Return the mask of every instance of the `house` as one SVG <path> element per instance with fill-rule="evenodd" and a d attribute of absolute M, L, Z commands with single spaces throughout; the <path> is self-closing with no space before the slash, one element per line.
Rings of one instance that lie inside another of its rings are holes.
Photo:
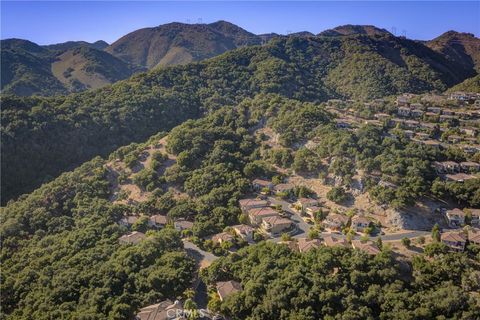
<path fill-rule="evenodd" d="M 174 228 L 178 231 L 189 230 L 193 228 L 193 222 L 188 221 L 183 219 L 181 219 L 174 222 Z"/>
<path fill-rule="evenodd" d="M 267 189 L 271 190 L 273 187 L 273 183 L 269 181 L 260 179 L 256 179 L 252 181 L 252 187 L 254 190 L 259 192 L 263 190 L 263 189 Z"/>
<path fill-rule="evenodd" d="M 396 100 L 396 104 L 399 106 L 409 106 L 410 102 L 409 104 L 410 98 L 406 96 L 398 96 Z"/>
<path fill-rule="evenodd" d="M 415 132 L 410 130 L 404 130 L 403 132 L 407 138 L 412 138 L 415 134 Z"/>
<path fill-rule="evenodd" d="M 463 138 L 461 136 L 455 135 L 449 135 L 447 139 L 449 143 L 455 144 L 461 142 Z"/>
<path fill-rule="evenodd" d="M 273 235 L 277 235 L 283 232 L 284 232 L 292 227 L 292 221 L 286 218 L 281 217 L 278 215 L 274 216 L 271 216 L 263 218 L 262 221 L 261 227 L 264 231 Z"/>
<path fill-rule="evenodd" d="M 363 216 L 354 216 L 351 221 L 351 228 L 356 231 L 358 232 L 362 232 L 370 225 L 370 221 L 366 218 Z"/>
<path fill-rule="evenodd" d="M 452 227 L 459 227 L 465 224 L 465 218 L 466 214 L 461 210 L 457 208 L 456 208 L 452 210 L 447 210 L 445 214 L 449 224 Z"/>
<path fill-rule="evenodd" d="M 451 249 L 451 250 L 463 252 L 464 251 L 467 239 L 463 230 L 461 231 L 452 231 L 446 232 L 441 234 L 441 241 Z"/>
<path fill-rule="evenodd" d="M 140 312 L 135 315 L 135 320 L 168 320 L 181 319 L 184 313 L 182 304 L 178 301 L 173 302 L 169 300 L 166 300 L 159 303 L 148 306 L 140 309 Z"/>
<path fill-rule="evenodd" d="M 274 190 L 276 194 L 281 193 L 288 193 L 292 192 L 295 187 L 293 184 L 283 183 L 285 184 L 279 184 L 275 186 L 274 185 Z"/>
<path fill-rule="evenodd" d="M 221 282 L 217 282 L 216 285 L 217 293 L 221 301 L 223 301 L 229 296 L 236 293 L 241 291 L 242 290 L 242 286 L 239 282 L 233 281 L 229 280 L 231 281 Z"/>
<path fill-rule="evenodd" d="M 451 123 L 457 119 L 455 116 L 445 115 L 440 115 L 439 119 L 441 123 L 442 122 L 447 122 Z"/>
<path fill-rule="evenodd" d="M 470 225 L 473 226 L 480 226 L 480 209 L 466 209 L 464 210 L 470 214 Z"/>
<path fill-rule="evenodd" d="M 305 209 L 305 213 L 313 220 L 317 219 L 316 218 L 316 214 L 322 210 L 320 207 L 316 206 L 312 206 Z"/>
<path fill-rule="evenodd" d="M 357 240 L 353 240 L 352 243 L 352 247 L 355 249 L 365 252 L 370 255 L 376 255 L 380 253 L 381 252 L 380 250 L 373 242 L 369 241 L 365 243 L 360 242 L 362 241 Z"/>
<path fill-rule="evenodd" d="M 443 109 L 442 112 L 443 115 L 448 115 L 452 116 L 455 115 L 455 111 L 450 109 Z"/>
<path fill-rule="evenodd" d="M 439 115 L 441 114 L 442 109 L 439 107 L 427 107 L 427 111 L 431 113 L 433 113 Z"/>
<path fill-rule="evenodd" d="M 302 213 L 305 213 L 306 209 L 310 207 L 313 207 L 318 205 L 318 200 L 309 198 L 300 198 L 295 202 L 295 206 L 300 209 L 298 210 Z"/>
<path fill-rule="evenodd" d="M 425 112 L 423 110 L 417 109 L 415 109 L 410 111 L 410 116 L 416 118 L 421 118 Z"/>
<path fill-rule="evenodd" d="M 339 231 L 345 226 L 348 224 L 349 219 L 347 216 L 338 214 L 329 214 L 322 223 L 327 228 L 331 230 Z"/>
<path fill-rule="evenodd" d="M 227 241 L 231 242 L 234 240 L 234 236 L 227 232 L 223 232 L 217 234 L 212 237 L 212 241 L 215 243 L 221 244 L 223 242 L 227 242 Z"/>
<path fill-rule="evenodd" d="M 422 140 L 426 140 L 430 138 L 430 135 L 426 133 L 420 132 L 418 133 L 416 133 L 416 137 L 418 137 L 418 139 Z"/>
<path fill-rule="evenodd" d="M 242 224 L 240 225 L 236 225 L 232 227 L 236 234 L 243 239 L 247 241 L 252 241 L 253 239 L 254 228 L 251 228 L 253 227 L 246 225 Z"/>
<path fill-rule="evenodd" d="M 323 238 L 325 246 L 330 247 L 340 246 L 343 247 L 348 247 L 348 242 L 343 238 L 337 238 L 330 236 L 326 236 Z"/>
<path fill-rule="evenodd" d="M 468 230 L 468 239 L 469 243 L 474 243 L 472 244 L 480 245 L 480 229 L 474 228 L 472 228 Z"/>
<path fill-rule="evenodd" d="M 119 222 L 119 224 L 124 226 L 129 227 L 137 222 L 139 218 L 139 216 L 131 215 L 130 216 L 126 216 L 122 218 Z"/>
<path fill-rule="evenodd" d="M 157 214 L 150 217 L 149 218 L 148 225 L 151 227 L 158 228 L 162 228 L 166 226 L 167 224 L 167 218 L 165 215 L 161 215 Z"/>
<path fill-rule="evenodd" d="M 386 120 L 390 118 L 390 115 L 386 113 L 377 113 L 373 116 L 378 120 Z"/>
<path fill-rule="evenodd" d="M 460 167 L 461 166 L 457 163 L 453 161 L 448 161 L 438 162 L 436 161 L 432 163 L 432 164 L 434 168 L 438 174 L 450 173 L 454 173 L 459 171 Z"/>
<path fill-rule="evenodd" d="M 419 122 L 414 120 L 407 120 L 404 122 L 404 126 L 409 129 L 414 129 L 418 128 L 419 124 Z"/>
<path fill-rule="evenodd" d="M 462 173 L 458 173 L 456 174 L 447 174 L 446 176 L 446 180 L 449 181 L 458 182 L 462 183 L 467 180 L 473 179 L 477 178 L 475 176 L 468 174 Z"/>
<path fill-rule="evenodd" d="M 267 207 L 269 204 L 269 202 L 265 200 L 261 200 L 253 198 L 248 198 L 250 199 L 245 199 L 239 200 L 239 205 L 241 209 L 243 212 L 247 212 L 249 210 L 254 208 L 258 208 Z"/>
<path fill-rule="evenodd" d="M 124 235 L 119 238 L 119 243 L 124 244 L 136 244 L 140 242 L 144 239 L 146 238 L 145 234 L 141 232 L 135 231 L 128 234 Z"/>
<path fill-rule="evenodd" d="M 304 238 L 299 238 L 297 244 L 299 252 L 307 252 L 313 249 L 319 248 L 321 245 L 321 241 L 318 239 L 311 239 L 311 240 Z"/>
<path fill-rule="evenodd" d="M 429 146 L 436 148 L 440 148 L 440 142 L 439 142 L 435 140 L 425 140 L 427 141 L 422 141 L 423 144 Z"/>
<path fill-rule="evenodd" d="M 460 132 L 466 135 L 471 137 L 475 137 L 478 131 L 478 129 L 470 127 L 463 127 L 465 128 L 460 128 Z"/>
<path fill-rule="evenodd" d="M 262 221 L 262 219 L 267 217 L 278 216 L 278 212 L 275 210 L 269 207 L 265 207 L 261 208 L 255 208 L 248 210 L 248 216 L 251 224 L 256 225 L 260 225 Z"/>
<path fill-rule="evenodd" d="M 406 107 L 399 107 L 397 111 L 397 113 L 399 116 L 408 117 L 410 116 L 410 108 Z"/>
<path fill-rule="evenodd" d="M 461 162 L 460 165 L 461 170 L 466 173 L 471 173 L 480 171 L 480 164 L 475 162 L 467 161 L 469 162 Z"/>

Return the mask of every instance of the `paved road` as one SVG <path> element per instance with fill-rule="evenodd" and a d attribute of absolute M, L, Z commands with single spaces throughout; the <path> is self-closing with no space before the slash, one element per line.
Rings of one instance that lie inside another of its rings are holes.
<path fill-rule="evenodd" d="M 298 229 L 298 233 L 293 236 L 293 238 L 302 238 L 307 237 L 309 231 L 311 227 L 312 226 L 307 223 L 306 223 L 298 213 L 290 208 L 290 203 L 286 201 L 274 198 L 275 197 L 268 197 L 268 200 L 274 205 L 281 205 L 283 210 L 290 213 L 291 215 L 290 219 L 294 221 L 296 224 Z"/>
<path fill-rule="evenodd" d="M 193 243 L 187 240 L 183 239 L 184 247 L 187 253 L 193 257 L 199 264 L 203 261 L 207 262 L 209 264 L 218 259 L 218 257 L 211 253 L 203 250 Z"/>

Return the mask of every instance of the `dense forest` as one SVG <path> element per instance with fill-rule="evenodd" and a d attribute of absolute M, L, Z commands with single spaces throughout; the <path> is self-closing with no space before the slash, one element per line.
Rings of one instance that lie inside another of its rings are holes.
<path fill-rule="evenodd" d="M 410 265 L 402 265 L 396 261 L 387 245 L 378 256 L 371 256 L 360 251 L 339 247 L 330 248 L 324 247 L 304 253 L 293 252 L 287 246 L 265 242 L 255 246 L 250 246 L 215 262 L 207 269 L 203 270 L 203 277 L 206 282 L 213 285 L 217 281 L 237 280 L 241 282 L 244 290 L 228 297 L 222 302 L 214 297 L 209 303 L 209 308 L 220 311 L 228 317 L 241 320 L 250 319 L 306 320 L 323 319 L 477 319 L 480 306 L 477 294 L 480 289 L 479 274 L 479 259 L 472 260 L 464 253 L 434 254 L 434 258 L 416 257 Z"/>
<path fill-rule="evenodd" d="M 97 155 L 105 156 L 120 146 L 144 140 L 149 136 L 163 130 L 168 130 L 187 119 L 200 117 L 206 112 L 238 103 L 259 93 L 277 93 L 289 98 L 305 101 L 319 102 L 338 97 L 361 99 L 374 98 L 406 92 L 442 91 L 472 75 L 473 70 L 467 70 L 446 59 L 440 54 L 416 42 L 387 35 L 380 36 L 357 35 L 337 37 L 301 37 L 275 38 L 266 45 L 241 48 L 203 62 L 152 71 L 95 91 L 50 98 L 2 96 L 2 178 L 3 202 L 29 191 L 65 171 L 73 168 Z"/>

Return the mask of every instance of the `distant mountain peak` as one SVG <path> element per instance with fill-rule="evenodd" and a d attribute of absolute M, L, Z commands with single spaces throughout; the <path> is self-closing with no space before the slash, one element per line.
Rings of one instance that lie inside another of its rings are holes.
<path fill-rule="evenodd" d="M 372 36 L 393 35 L 385 29 L 379 28 L 375 26 L 371 25 L 355 25 L 347 24 L 323 31 L 317 35 L 322 36 L 345 36 L 359 34 L 367 35 Z"/>

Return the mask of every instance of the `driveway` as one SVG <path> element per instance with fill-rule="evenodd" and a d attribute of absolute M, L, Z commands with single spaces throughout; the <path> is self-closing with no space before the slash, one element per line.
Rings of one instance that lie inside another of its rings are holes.
<path fill-rule="evenodd" d="M 188 254 L 195 259 L 197 263 L 201 266 L 209 265 L 218 258 L 218 257 L 211 253 L 203 250 L 193 243 L 183 238 L 184 248 L 187 253 Z"/>
<path fill-rule="evenodd" d="M 290 219 L 296 223 L 298 231 L 293 237 L 294 238 L 302 238 L 307 237 L 309 231 L 311 227 L 312 226 L 305 222 L 299 214 L 290 208 L 290 203 L 284 200 L 279 199 L 272 197 L 268 197 L 268 199 L 272 205 L 281 205 L 283 210 L 286 212 L 290 213 L 291 215 Z M 274 238 L 277 239 L 279 238 Z"/>

